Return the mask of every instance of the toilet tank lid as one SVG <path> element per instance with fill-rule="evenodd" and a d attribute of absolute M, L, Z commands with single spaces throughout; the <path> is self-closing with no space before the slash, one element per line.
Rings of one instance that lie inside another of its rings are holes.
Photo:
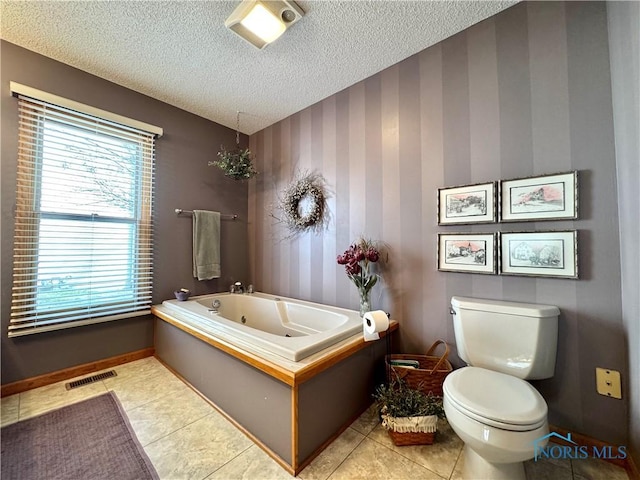
<path fill-rule="evenodd" d="M 560 312 L 557 306 L 503 301 L 499 300 L 481 299 L 454 296 L 451 300 L 452 307 L 461 309 L 472 310 L 523 316 L 537 317 L 537 318 L 558 316 Z"/>

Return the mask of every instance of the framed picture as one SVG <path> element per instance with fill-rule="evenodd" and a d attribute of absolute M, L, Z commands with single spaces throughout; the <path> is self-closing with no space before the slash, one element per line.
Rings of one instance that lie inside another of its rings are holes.
<path fill-rule="evenodd" d="M 578 261 L 577 230 L 565 231 L 530 232 L 508 233 L 504 232 L 500 234 L 500 274 L 545 277 L 552 277 L 578 279 Z"/>
<path fill-rule="evenodd" d="M 497 274 L 496 249 L 496 233 L 491 233 L 487 234 L 481 233 L 438 233 L 438 270 L 442 271 L 476 273 L 493 274 Z"/>
<path fill-rule="evenodd" d="M 497 215 L 496 196 L 496 182 L 490 182 L 488 183 L 464 186 L 442 188 L 438 189 L 438 225 L 474 224 L 479 223 L 489 223 L 496 222 Z"/>
<path fill-rule="evenodd" d="M 505 222 L 573 219 L 578 219 L 578 180 L 577 171 L 567 173 L 500 181 L 500 192 L 501 202 L 500 209 L 500 221 Z"/>

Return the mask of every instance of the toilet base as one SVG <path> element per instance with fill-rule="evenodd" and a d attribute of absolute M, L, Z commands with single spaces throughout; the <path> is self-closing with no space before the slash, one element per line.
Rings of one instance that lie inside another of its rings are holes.
<path fill-rule="evenodd" d="M 464 458 L 463 479 L 468 480 L 525 480 L 525 472 L 523 462 L 509 463 L 491 463 L 482 457 L 471 448 L 465 444 L 464 449 Z"/>

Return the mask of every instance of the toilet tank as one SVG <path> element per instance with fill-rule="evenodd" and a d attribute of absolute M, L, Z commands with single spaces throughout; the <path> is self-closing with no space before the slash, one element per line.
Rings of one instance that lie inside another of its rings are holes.
<path fill-rule="evenodd" d="M 553 306 L 459 297 L 454 296 L 451 300 L 456 345 L 460 358 L 470 365 L 501 372 L 523 379 L 541 379 L 553 377 L 556 357 L 559 309 Z"/>

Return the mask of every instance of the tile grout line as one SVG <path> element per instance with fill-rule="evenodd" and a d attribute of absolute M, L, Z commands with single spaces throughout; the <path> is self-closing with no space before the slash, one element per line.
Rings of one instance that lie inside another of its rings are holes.
<path fill-rule="evenodd" d="M 439 477 L 444 479 L 444 477 L 430 468 L 420 464 L 400 451 L 397 451 L 374 439 L 375 438 L 370 438 L 375 443 L 382 446 L 417 465 L 431 472 Z M 456 465 L 463 449 L 464 443 L 459 451 L 457 457 L 456 455 L 456 460 L 453 465 L 453 468 L 451 472 L 448 477 L 445 477 L 450 479 L 453 474 Z M 377 429 L 377 424 L 371 432 L 372 434 L 376 427 Z M 367 434 L 367 439 L 369 437 Z"/>
<path fill-rule="evenodd" d="M 354 454 L 355 450 L 362 444 L 362 442 L 368 437 L 364 436 L 363 437 L 358 443 L 345 457 L 328 475 L 325 479 L 326 480 L 330 480 L 334 473 L 339 469 L 341 465 L 345 463 L 349 457 Z"/>
<path fill-rule="evenodd" d="M 416 465 L 434 474 L 439 478 L 444 479 L 441 475 L 427 467 L 418 463 L 414 460 L 395 450 L 382 443 L 377 441 L 373 438 L 367 437 L 368 438 L 375 443 L 385 448 L 391 452 Z M 455 470 L 455 465 L 454 468 Z"/>
<path fill-rule="evenodd" d="M 213 414 L 210 412 L 205 415 L 194 420 L 177 428 L 166 434 L 158 438 L 143 445 L 142 444 L 143 448 L 169 436 L 205 418 Z"/>
<path fill-rule="evenodd" d="M 249 446 L 233 457 L 205 475 L 201 480 L 204 480 L 227 465 L 232 462 L 240 456 L 242 455 L 254 446 L 258 448 L 252 441 Z"/>
<path fill-rule="evenodd" d="M 464 448 L 464 443 L 463 445 L 460 449 L 456 458 L 456 460 L 454 463 L 453 468 L 448 478 L 450 480 L 452 480 L 457 466 L 459 462 L 462 457 L 463 452 Z"/>

